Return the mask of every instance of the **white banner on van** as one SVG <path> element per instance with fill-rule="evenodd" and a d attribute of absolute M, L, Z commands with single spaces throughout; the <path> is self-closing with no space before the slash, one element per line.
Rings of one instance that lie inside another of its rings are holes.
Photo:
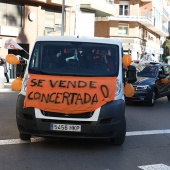
<path fill-rule="evenodd" d="M 16 43 L 13 39 L 9 39 L 7 40 L 6 41 L 4 47 L 6 49 L 20 50 L 23 50 L 23 48 Z"/>

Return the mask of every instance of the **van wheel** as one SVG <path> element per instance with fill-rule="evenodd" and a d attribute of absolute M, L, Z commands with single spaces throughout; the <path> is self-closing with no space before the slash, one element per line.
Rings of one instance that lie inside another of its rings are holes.
<path fill-rule="evenodd" d="M 23 140 L 30 140 L 31 139 L 31 135 L 23 133 L 20 133 L 20 139 Z"/>
<path fill-rule="evenodd" d="M 168 100 L 170 101 L 170 95 L 167 95 Z"/>
<path fill-rule="evenodd" d="M 120 145 L 119 146 L 123 144 L 125 139 L 126 131 L 126 122 L 125 117 L 122 121 L 122 122 L 119 129 L 118 129 L 115 137 L 110 139 L 110 140 L 113 145 L 118 145 L 116 146 Z"/>
<path fill-rule="evenodd" d="M 150 95 L 149 98 L 148 102 L 148 106 L 154 106 L 155 104 L 156 98 L 156 94 L 155 90 L 153 90 Z"/>

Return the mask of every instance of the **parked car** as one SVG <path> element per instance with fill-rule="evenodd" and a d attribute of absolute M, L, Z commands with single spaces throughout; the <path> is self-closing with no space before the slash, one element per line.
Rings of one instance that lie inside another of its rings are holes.
<path fill-rule="evenodd" d="M 156 63 L 152 62 L 148 64 L 142 65 L 139 64 L 135 62 L 136 63 L 132 63 L 132 65 L 135 65 L 137 70 L 137 80 L 134 84 L 133 82 L 132 84 L 135 89 L 135 93 L 133 97 L 127 97 L 125 96 L 126 101 L 132 101 L 136 102 L 141 101 L 146 102 L 146 104 L 150 106 L 154 106 L 156 99 L 167 96 L 168 100 L 170 100 L 170 65 L 163 63 Z"/>

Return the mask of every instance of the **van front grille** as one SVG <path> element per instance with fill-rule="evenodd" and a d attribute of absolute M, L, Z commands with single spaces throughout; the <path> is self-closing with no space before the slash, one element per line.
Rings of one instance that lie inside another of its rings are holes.
<path fill-rule="evenodd" d="M 94 112 L 88 112 L 77 114 L 68 114 L 64 113 L 54 112 L 45 111 L 41 110 L 41 112 L 44 116 L 55 117 L 70 118 L 91 118 L 93 116 Z"/>

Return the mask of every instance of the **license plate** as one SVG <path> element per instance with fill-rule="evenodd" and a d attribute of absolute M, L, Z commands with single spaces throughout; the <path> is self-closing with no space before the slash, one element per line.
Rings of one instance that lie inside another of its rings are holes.
<path fill-rule="evenodd" d="M 57 124 L 51 123 L 50 128 L 51 130 L 60 131 L 70 131 L 77 132 L 81 132 L 81 125 L 76 125 L 62 124 Z"/>

